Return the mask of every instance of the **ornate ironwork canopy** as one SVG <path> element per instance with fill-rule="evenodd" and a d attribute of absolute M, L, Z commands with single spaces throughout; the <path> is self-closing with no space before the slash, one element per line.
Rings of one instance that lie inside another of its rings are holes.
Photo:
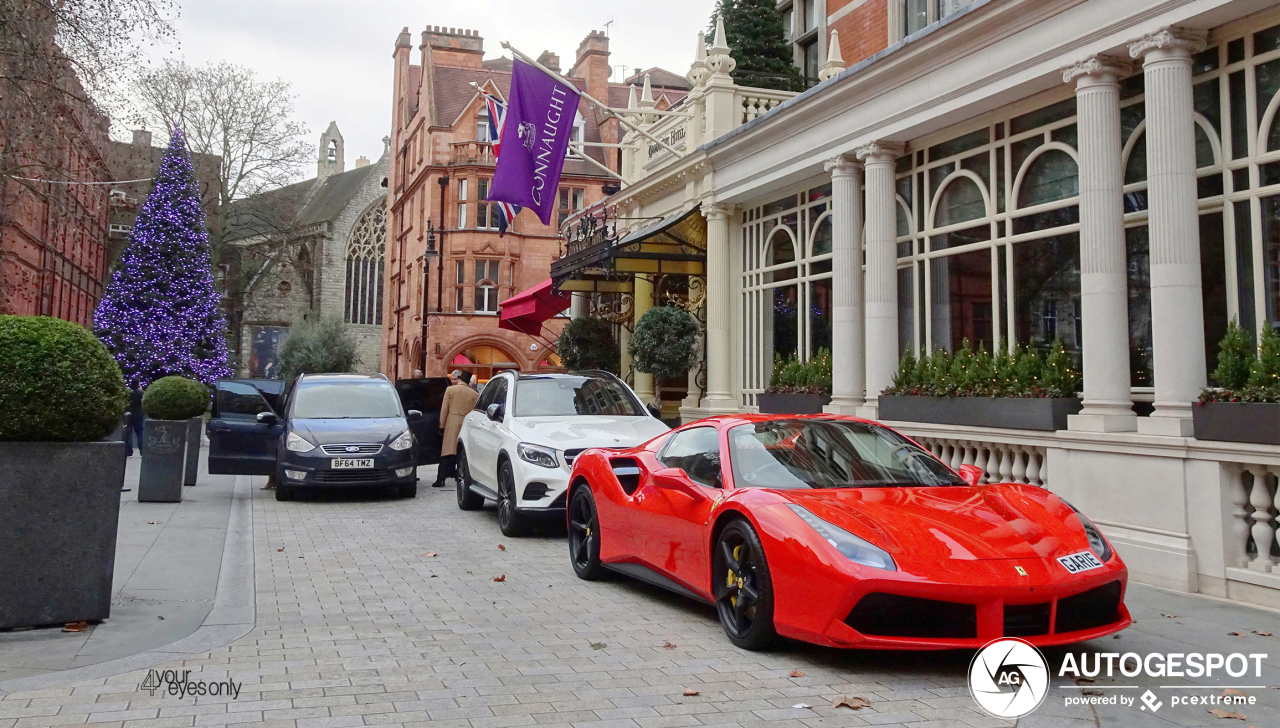
<path fill-rule="evenodd" d="M 700 211 L 699 204 L 618 238 L 616 222 L 611 225 L 606 213 L 600 217 L 585 216 L 570 230 L 565 255 L 552 263 L 551 273 L 556 289 L 563 291 L 612 293 L 633 293 L 635 275 L 658 276 L 704 276 L 706 257 L 706 222 Z"/>

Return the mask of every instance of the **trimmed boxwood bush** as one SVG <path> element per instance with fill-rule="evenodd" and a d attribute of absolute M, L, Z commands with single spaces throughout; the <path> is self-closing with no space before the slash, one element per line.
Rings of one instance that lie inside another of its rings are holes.
<path fill-rule="evenodd" d="M 683 376 L 698 363 L 698 354 L 696 343 L 701 326 L 691 313 L 676 306 L 659 306 L 650 309 L 641 316 L 628 343 L 628 350 L 632 357 L 635 370 L 662 378 L 671 379 Z"/>
<path fill-rule="evenodd" d="M 603 369 L 618 375 L 620 366 L 620 351 L 613 333 L 613 325 L 603 320 L 586 317 L 578 317 L 569 322 L 561 332 L 556 343 L 556 351 L 567 370 Z"/>
<path fill-rule="evenodd" d="M 21 441 L 88 441 L 103 439 L 119 425 L 128 398 L 120 368 L 99 340 L 80 325 L 51 317 L 0 315 L 0 440 Z"/>
<path fill-rule="evenodd" d="M 209 394 L 206 386 L 197 381 L 178 376 L 164 377 L 149 385 L 144 392 L 142 401 L 143 409 L 149 418 L 164 420 L 183 420 L 202 415 L 207 409 L 209 402 Z"/>

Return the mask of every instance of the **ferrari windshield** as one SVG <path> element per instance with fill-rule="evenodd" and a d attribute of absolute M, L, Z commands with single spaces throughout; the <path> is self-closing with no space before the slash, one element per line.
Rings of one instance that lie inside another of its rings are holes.
<path fill-rule="evenodd" d="M 515 392 L 514 405 L 516 417 L 600 415 L 617 416 L 647 416 L 623 384 L 614 379 L 596 375 L 573 376 L 523 377 L 518 380 Z"/>
<path fill-rule="evenodd" d="M 840 420 L 797 419 L 764 421 L 731 427 L 728 439 L 735 486 L 787 489 L 865 487 L 953 486 L 967 484 L 934 457 L 891 430 L 874 424 Z"/>

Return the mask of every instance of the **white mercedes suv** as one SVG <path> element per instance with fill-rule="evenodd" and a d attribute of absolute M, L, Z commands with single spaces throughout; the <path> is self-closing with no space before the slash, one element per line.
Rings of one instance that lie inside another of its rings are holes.
<path fill-rule="evenodd" d="M 669 430 L 620 378 L 601 370 L 566 374 L 525 374 L 504 372 L 489 381 L 475 407 L 464 419 L 457 447 L 457 499 L 460 510 L 481 509 L 486 498 L 498 501 L 498 522 L 503 535 L 518 536 L 526 532 L 533 515 L 564 516 L 567 483 L 574 458 L 588 448 L 623 448 L 637 446 Z"/>

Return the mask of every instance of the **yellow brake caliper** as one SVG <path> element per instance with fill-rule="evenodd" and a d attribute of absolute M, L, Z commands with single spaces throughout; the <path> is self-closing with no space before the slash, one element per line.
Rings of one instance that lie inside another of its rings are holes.
<path fill-rule="evenodd" d="M 726 585 L 734 587 L 735 583 L 740 593 L 743 586 L 743 579 L 736 574 L 733 569 L 728 569 Z M 740 563 L 741 552 L 743 547 L 740 545 L 733 548 L 733 558 Z M 736 606 L 737 595 L 729 597 L 732 605 Z"/>

